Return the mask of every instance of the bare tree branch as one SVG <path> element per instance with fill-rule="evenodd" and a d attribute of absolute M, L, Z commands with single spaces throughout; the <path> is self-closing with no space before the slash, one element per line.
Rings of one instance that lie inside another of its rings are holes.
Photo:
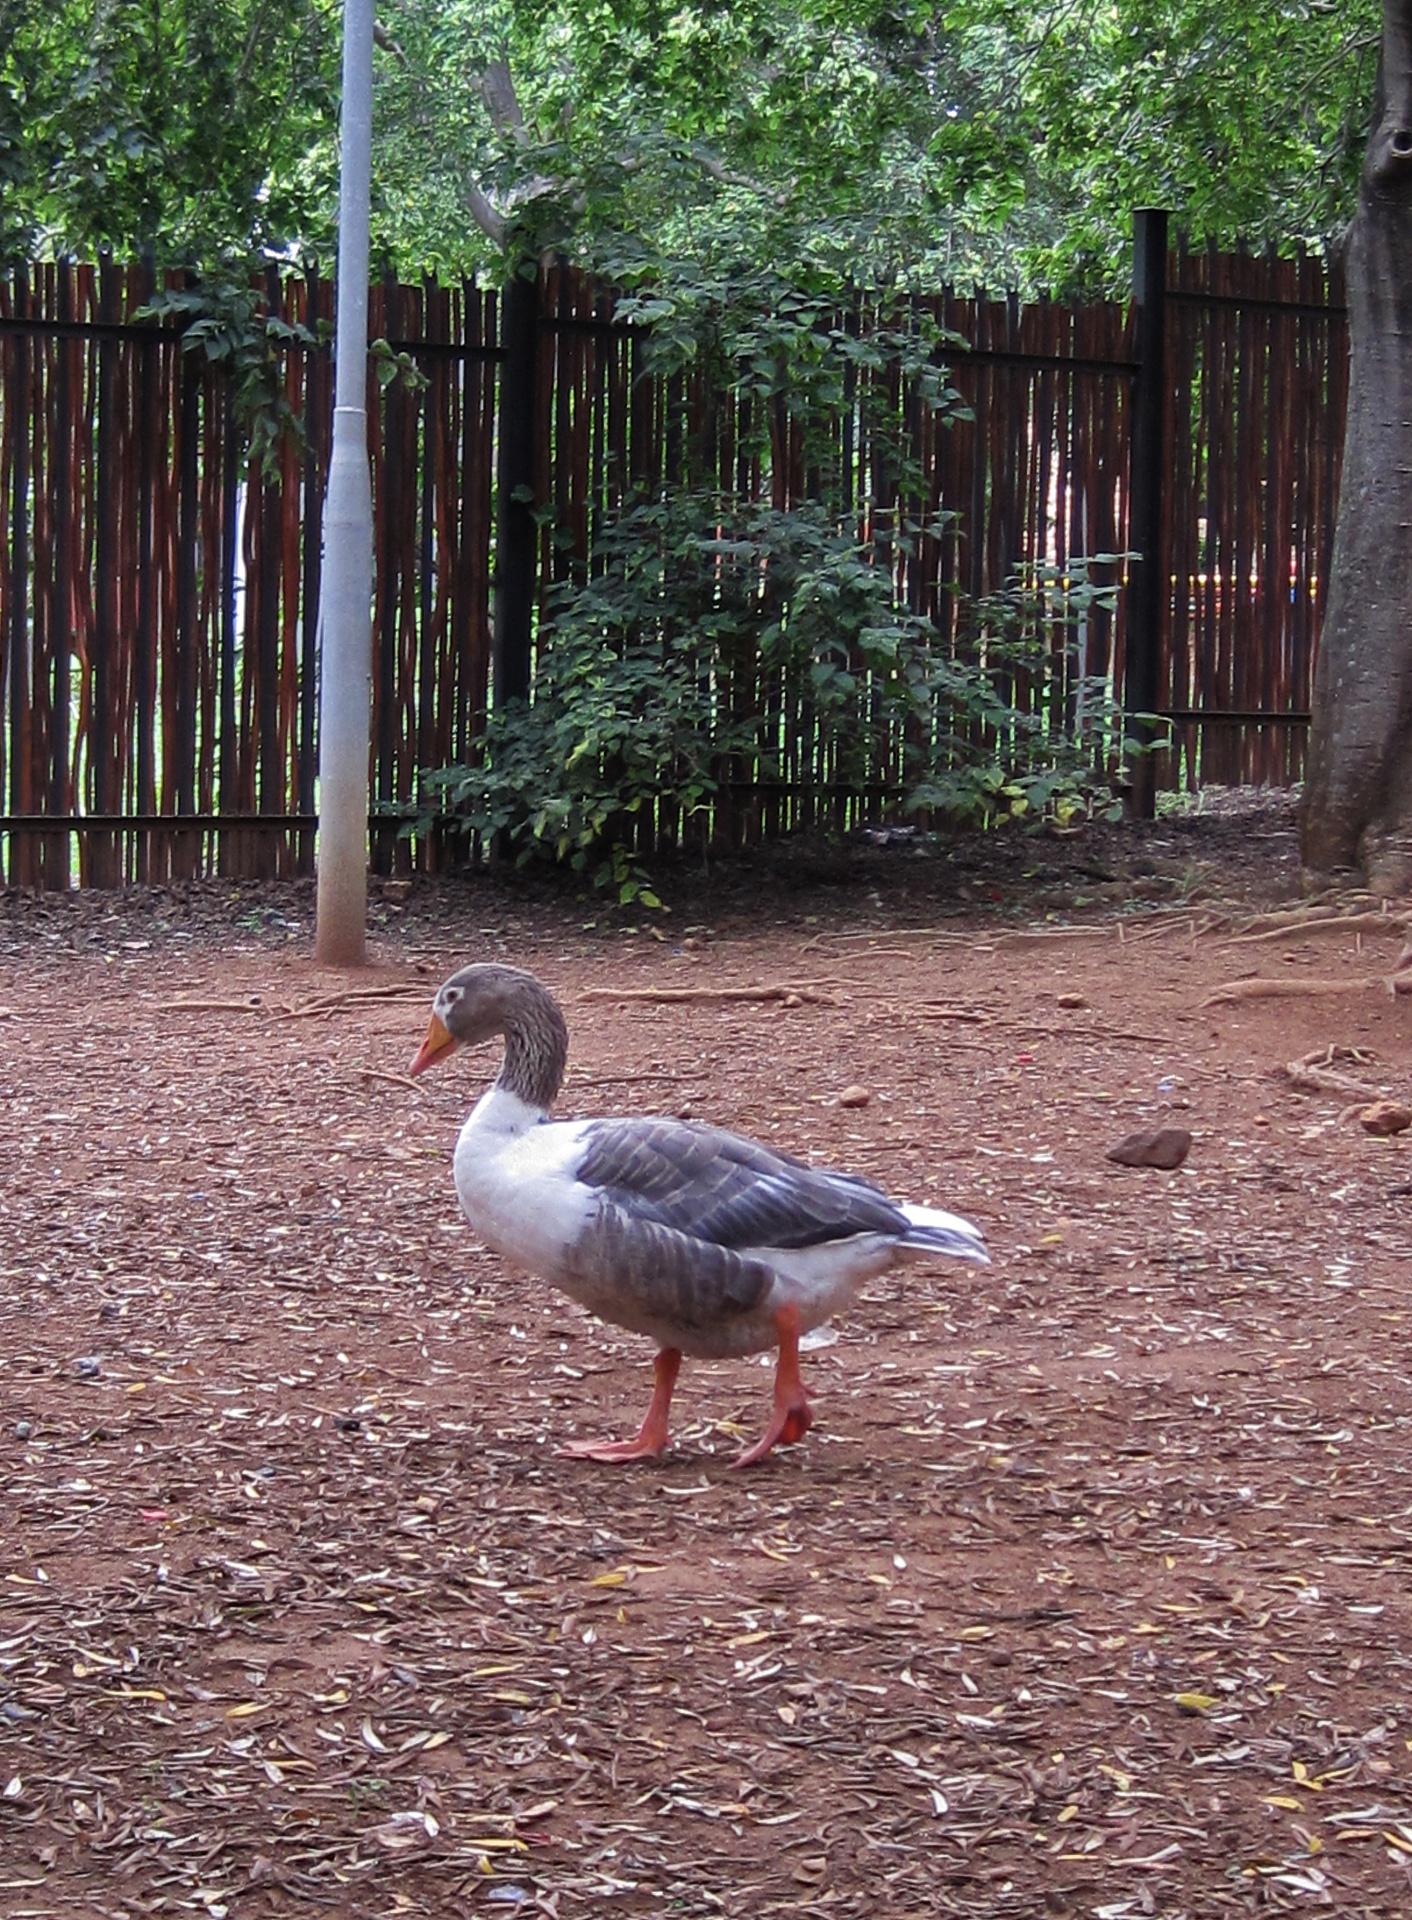
<path fill-rule="evenodd" d="M 374 38 L 376 46 L 383 51 L 392 54 L 405 70 L 409 64 L 405 52 L 398 42 L 380 24 L 374 23 Z"/>
<path fill-rule="evenodd" d="M 470 181 L 463 187 L 463 198 L 468 210 L 482 231 L 498 246 L 504 246 L 506 220 L 493 205 L 477 183 Z"/>
<path fill-rule="evenodd" d="M 481 80 L 482 96 L 493 123 L 502 134 L 508 134 L 520 145 L 526 144 L 527 128 L 508 64 L 503 60 L 495 60 L 487 66 Z"/>

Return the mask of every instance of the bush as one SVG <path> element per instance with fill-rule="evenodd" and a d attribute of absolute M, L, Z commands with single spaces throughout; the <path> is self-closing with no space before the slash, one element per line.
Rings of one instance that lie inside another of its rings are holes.
<path fill-rule="evenodd" d="M 715 811 L 729 788 L 798 782 L 854 793 L 869 789 L 950 823 L 986 823 L 1049 812 L 1063 819 L 1110 801 L 1116 719 L 1103 689 L 1077 685 L 1057 636 L 1113 594 L 1078 576 L 1027 581 L 958 611 L 953 637 L 896 601 L 890 558 L 924 531 L 907 525 L 863 547 L 818 504 L 785 512 L 688 492 L 627 506 L 600 537 L 587 580 L 557 587 L 540 640 L 532 700 L 492 714 L 473 763 L 424 773 L 410 832 L 450 823 L 485 846 L 493 841 L 518 859 L 563 862 L 625 901 L 658 904 L 637 855 L 654 848 L 660 827 L 708 848 Z"/>

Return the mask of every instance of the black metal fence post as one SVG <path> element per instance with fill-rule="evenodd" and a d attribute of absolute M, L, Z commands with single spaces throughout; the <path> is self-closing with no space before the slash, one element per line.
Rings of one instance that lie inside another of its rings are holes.
<path fill-rule="evenodd" d="M 1156 734 L 1151 718 L 1159 699 L 1163 623 L 1169 594 L 1164 536 L 1169 463 L 1166 442 L 1166 290 L 1168 215 L 1164 210 L 1143 209 L 1134 214 L 1134 297 L 1137 308 L 1137 373 L 1133 398 L 1128 547 L 1135 556 L 1129 563 L 1123 708 L 1129 734 L 1150 749 Z M 1155 812 L 1156 770 L 1149 749 L 1133 763 L 1128 808 L 1138 818 L 1152 818 Z"/>

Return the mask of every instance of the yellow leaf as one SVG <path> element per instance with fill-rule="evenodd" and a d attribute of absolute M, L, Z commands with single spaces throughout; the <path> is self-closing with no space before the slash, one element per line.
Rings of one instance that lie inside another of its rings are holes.
<path fill-rule="evenodd" d="M 226 1710 L 224 1717 L 228 1720 L 235 1720 L 250 1717 L 265 1710 L 265 1703 L 259 1702 L 243 1702 L 232 1706 Z"/>
<path fill-rule="evenodd" d="M 1302 1804 L 1298 1799 L 1288 1796 L 1270 1794 L 1263 1797 L 1266 1804 L 1272 1807 L 1292 1811 L 1301 1811 Z"/>
<path fill-rule="evenodd" d="M 485 1665 L 472 1670 L 471 1677 L 478 1678 L 489 1677 L 506 1673 L 521 1671 L 525 1663 L 521 1661 Z"/>
<path fill-rule="evenodd" d="M 727 1650 L 732 1650 L 757 1645 L 773 1637 L 769 1630 L 757 1630 L 733 1638 L 727 1642 Z"/>
<path fill-rule="evenodd" d="M 453 1738 L 452 1734 L 445 1730 L 438 1730 L 430 1735 L 423 1745 L 422 1752 L 429 1752 L 446 1744 Z"/>
<path fill-rule="evenodd" d="M 994 1637 L 994 1629 L 988 1626 L 976 1625 L 961 1629 L 958 1638 L 963 1641 L 973 1641 L 986 1640 Z"/>
<path fill-rule="evenodd" d="M 1057 1824 L 1065 1824 L 1078 1817 L 1079 1809 L 1077 1804 L 1071 1803 L 1062 1808 L 1056 1817 Z"/>
<path fill-rule="evenodd" d="M 1412 1855 L 1412 1843 L 1399 1834 L 1389 1830 L 1385 1830 L 1382 1836 L 1385 1842 L 1401 1853 Z"/>
<path fill-rule="evenodd" d="M 757 1543 L 762 1554 L 774 1561 L 786 1565 L 790 1556 L 762 1543 Z M 876 1580 L 878 1576 L 868 1576 Z"/>
<path fill-rule="evenodd" d="M 1321 1781 L 1310 1776 L 1305 1763 L 1296 1760 L 1292 1765 L 1292 1774 L 1296 1784 L 1312 1792 L 1323 1792 L 1323 1786 Z"/>
<path fill-rule="evenodd" d="M 624 1569 L 618 1569 L 611 1572 L 602 1574 L 591 1579 L 587 1582 L 588 1586 L 596 1588 L 614 1588 L 626 1585 L 629 1575 Z"/>
<path fill-rule="evenodd" d="M 1171 1697 L 1182 1712 L 1193 1715 L 1206 1714 L 1220 1702 L 1217 1698 L 1200 1692 L 1182 1692 Z"/>
<path fill-rule="evenodd" d="M 527 1843 L 519 1839 L 507 1837 L 493 1837 L 489 1838 L 471 1838 L 462 1843 L 464 1846 L 483 1853 L 496 1852 L 516 1852 L 523 1853 L 528 1851 Z"/>
<path fill-rule="evenodd" d="M 113 1697 L 135 1700 L 146 1700 L 166 1704 L 167 1695 L 159 1689 L 136 1689 L 123 1686 L 113 1691 Z"/>

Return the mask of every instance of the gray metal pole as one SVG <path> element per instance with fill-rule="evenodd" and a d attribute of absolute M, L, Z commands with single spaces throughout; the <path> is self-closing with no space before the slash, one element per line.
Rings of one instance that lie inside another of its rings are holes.
<path fill-rule="evenodd" d="M 372 509 L 366 410 L 370 171 L 374 0 L 345 0 L 336 338 L 336 384 L 332 449 L 323 528 L 324 561 L 320 613 L 319 827 L 317 845 L 316 958 L 327 965 L 356 966 L 365 961 L 367 890 L 373 558 Z"/>
<path fill-rule="evenodd" d="M 1164 533 L 1168 457 L 1166 445 L 1166 291 L 1168 216 L 1163 210 L 1141 210 L 1134 213 L 1134 297 L 1138 308 L 1137 335 L 1138 370 L 1133 399 L 1128 547 L 1136 554 L 1130 563 L 1126 631 L 1127 652 L 1123 704 L 1131 732 L 1148 747 L 1156 735 L 1150 716 L 1159 702 L 1164 615 L 1170 592 Z M 1133 763 L 1127 810 L 1138 819 L 1156 816 L 1156 771 L 1150 750 Z"/>

